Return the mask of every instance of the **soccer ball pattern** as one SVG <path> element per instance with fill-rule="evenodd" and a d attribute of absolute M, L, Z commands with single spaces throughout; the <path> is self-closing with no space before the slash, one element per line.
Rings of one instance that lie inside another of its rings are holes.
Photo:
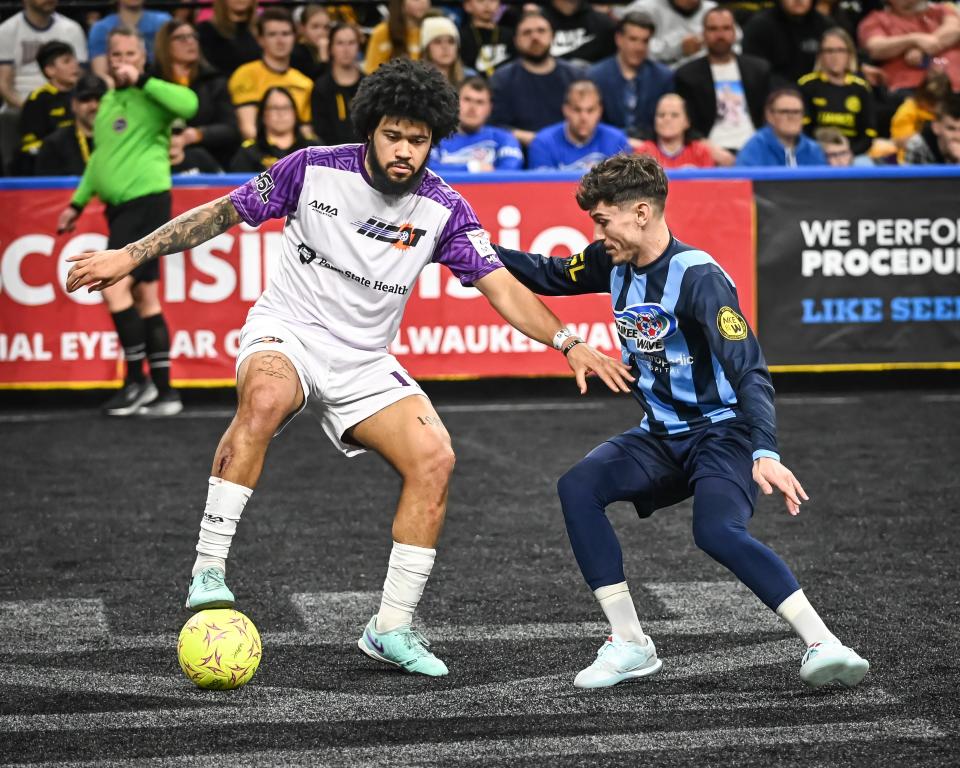
<path fill-rule="evenodd" d="M 191 617 L 180 632 L 177 649 L 180 666 L 189 679 L 201 688 L 222 690 L 238 688 L 250 680 L 258 668 L 262 652 L 260 636 L 252 621 L 240 612 L 232 609 L 212 609 L 200 611 Z"/>

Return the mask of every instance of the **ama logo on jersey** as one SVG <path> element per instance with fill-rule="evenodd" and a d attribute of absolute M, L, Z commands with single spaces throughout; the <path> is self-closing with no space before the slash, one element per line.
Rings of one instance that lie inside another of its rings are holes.
<path fill-rule="evenodd" d="M 630 306 L 615 312 L 616 325 L 619 335 L 626 340 L 634 340 L 640 352 L 664 351 L 663 340 L 677 332 L 677 319 L 657 303 L 645 303 Z"/>

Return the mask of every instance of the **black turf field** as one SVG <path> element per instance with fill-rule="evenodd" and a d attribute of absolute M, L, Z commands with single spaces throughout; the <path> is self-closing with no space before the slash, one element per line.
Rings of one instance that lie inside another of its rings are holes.
<path fill-rule="evenodd" d="M 807 692 L 798 678 L 800 642 L 691 543 L 689 505 L 680 505 L 641 522 L 627 505 L 612 508 L 640 616 L 665 661 L 662 676 L 602 691 L 582 692 L 571 687 L 574 673 L 591 661 L 603 637 L 599 613 L 569 551 L 554 488 L 559 474 L 599 441 L 634 424 L 640 411 L 627 398 L 557 396 L 557 386 L 532 383 L 507 397 L 464 398 L 449 386 L 435 399 L 459 455 L 438 561 L 418 614 L 452 674 L 441 681 L 402 675 L 365 658 L 355 645 L 384 577 L 397 478 L 372 454 L 350 460 L 338 456 L 309 416 L 302 416 L 273 444 L 261 484 L 246 511 L 230 557 L 229 583 L 264 637 L 264 660 L 253 682 L 238 692 L 195 690 L 177 668 L 174 638 L 188 615 L 182 607 L 213 450 L 228 420 L 229 403 L 205 403 L 169 420 L 102 420 L 91 410 L 0 410 L 0 763 L 107 765 L 266 765 L 943 766 L 959 764 L 960 570 L 960 394 L 944 390 L 784 395 L 778 407 L 783 455 L 813 499 L 793 520 L 778 501 L 762 499 L 751 530 L 783 555 L 833 630 L 872 662 L 872 671 L 859 689 Z"/>

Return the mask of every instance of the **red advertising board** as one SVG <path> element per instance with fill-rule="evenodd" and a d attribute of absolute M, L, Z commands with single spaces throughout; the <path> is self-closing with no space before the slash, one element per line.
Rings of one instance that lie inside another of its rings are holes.
<path fill-rule="evenodd" d="M 99 294 L 66 294 L 63 287 L 70 255 L 106 246 L 106 228 L 101 206 L 91 203 L 72 233 L 57 237 L 54 225 L 71 192 L 61 189 L 0 190 L 0 388 L 101 386 L 118 381 L 120 365 L 116 334 Z M 237 340 L 247 309 L 258 298 L 278 254 L 282 223 L 276 220 L 256 229 L 242 225 L 190 251 L 163 258 L 161 296 L 172 333 L 173 378 L 180 384 L 199 386 L 231 383 Z M 563 358 L 509 327 L 473 289 L 464 289 L 448 271 L 433 263 L 423 273 L 410 297 L 401 330 L 391 349 L 417 378 L 554 375 L 567 371 Z M 592 239 L 592 224 L 573 199 L 573 182 L 532 181 L 511 183 L 470 183 L 458 185 L 495 241 L 506 246 L 559 256 L 579 251 Z M 746 317 L 754 320 L 755 288 L 752 186 L 748 180 L 680 181 L 671 184 L 667 218 L 676 236 L 713 254 L 735 280 Z M 617 345 L 607 295 L 547 299 L 556 313 L 599 348 L 613 354 Z M 177 187 L 173 194 L 174 215 L 230 191 L 220 187 Z"/>

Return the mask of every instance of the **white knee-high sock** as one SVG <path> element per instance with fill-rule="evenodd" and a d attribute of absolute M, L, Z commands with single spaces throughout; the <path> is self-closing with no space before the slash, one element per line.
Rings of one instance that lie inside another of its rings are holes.
<path fill-rule="evenodd" d="M 642 629 L 626 581 L 617 584 L 597 588 L 594 592 L 604 613 L 611 625 L 612 633 L 616 639 L 637 642 L 641 644 L 646 644 L 646 637 Z"/>
<path fill-rule="evenodd" d="M 805 596 L 802 590 L 797 590 L 784 600 L 776 609 L 776 613 L 789 623 L 796 633 L 807 646 L 823 642 L 839 642 L 837 638 L 831 633 Z"/>
<path fill-rule="evenodd" d="M 252 489 L 212 476 L 208 480 L 208 493 L 204 512 L 200 528 L 199 540 L 196 549 L 198 555 L 191 574 L 195 575 L 204 568 L 214 566 L 225 570 L 225 563 L 234 534 L 244 508 L 253 493 Z"/>
<path fill-rule="evenodd" d="M 394 542 L 389 560 L 387 575 L 385 580 L 381 604 L 377 617 L 376 626 L 378 632 L 387 632 L 402 626 L 411 624 L 413 616 L 433 567 L 437 550 Z"/>

